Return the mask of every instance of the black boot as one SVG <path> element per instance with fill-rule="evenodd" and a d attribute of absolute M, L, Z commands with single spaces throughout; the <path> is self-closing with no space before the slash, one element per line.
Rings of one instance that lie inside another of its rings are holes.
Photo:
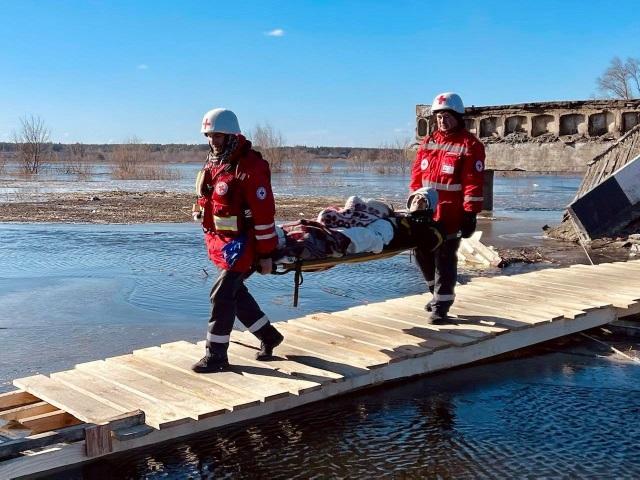
<path fill-rule="evenodd" d="M 435 325 L 446 325 L 451 323 L 450 319 L 448 316 L 448 310 L 441 309 L 436 306 L 432 311 L 429 319 L 429 323 Z"/>
<path fill-rule="evenodd" d="M 284 338 L 273 326 L 269 325 L 270 329 L 262 335 L 261 342 L 261 346 L 260 350 L 256 355 L 256 360 L 267 360 L 273 357 L 273 349 L 282 343 Z"/>
<path fill-rule="evenodd" d="M 223 371 L 229 367 L 228 359 L 226 355 L 218 354 L 211 354 L 207 353 L 204 357 L 192 366 L 192 370 L 197 373 L 207 373 L 218 372 Z"/>

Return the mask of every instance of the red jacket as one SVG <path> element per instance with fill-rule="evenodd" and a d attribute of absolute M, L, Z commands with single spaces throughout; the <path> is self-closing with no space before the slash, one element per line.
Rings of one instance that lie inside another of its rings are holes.
<path fill-rule="evenodd" d="M 269 257 L 277 245 L 277 236 L 275 230 L 275 203 L 271 185 L 269 165 L 257 151 L 251 149 L 251 143 L 241 135 L 237 135 L 238 143 L 226 162 L 221 164 L 208 162 L 203 171 L 204 179 L 198 203 L 203 209 L 203 228 L 205 232 L 205 241 L 210 259 L 221 269 L 244 272 L 249 271 L 258 258 Z M 244 246 L 241 254 L 232 266 L 223 257 L 223 249 L 230 241 L 244 238 Z"/>
<path fill-rule="evenodd" d="M 480 212 L 483 204 L 483 184 L 485 153 L 483 144 L 473 135 L 464 129 L 445 134 L 438 130 L 421 142 L 412 170 L 409 188 L 411 193 L 422 187 L 435 187 L 438 192 L 438 203 L 434 218 L 442 223 L 448 236 L 459 233 L 464 212 Z"/>

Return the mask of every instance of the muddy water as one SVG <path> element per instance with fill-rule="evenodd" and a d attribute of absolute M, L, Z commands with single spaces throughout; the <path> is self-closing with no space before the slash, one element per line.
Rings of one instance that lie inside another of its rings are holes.
<path fill-rule="evenodd" d="M 499 363 L 465 368 L 354 395 L 158 447 L 62 473 L 57 478 L 368 478 L 372 476 L 410 478 L 439 476 L 452 478 L 541 477 L 637 477 L 640 473 L 640 453 L 637 448 L 640 367 L 616 362 L 593 341 Z M 204 335 L 208 309 L 208 291 L 215 273 L 206 258 L 199 229 L 191 224 L 120 226 L 68 225 L 4 225 L 0 226 L 0 391 L 9 390 L 11 378 L 72 368 L 76 363 L 127 353 L 133 349 L 181 339 L 200 340 Z M 291 307 L 291 276 L 253 276 L 248 283 L 264 309 L 275 320 L 285 320 L 320 310 L 335 311 L 357 305 L 424 291 L 423 280 L 407 254 L 360 265 L 340 266 L 320 274 L 306 274 L 298 309 Z M 526 177 L 496 182 L 497 214 L 485 233 L 490 242 L 541 242 L 540 226 L 557 216 L 580 183 L 573 177 Z M 386 180 L 367 194 L 404 188 L 404 181 Z M 347 193 L 351 180 L 336 181 Z"/>

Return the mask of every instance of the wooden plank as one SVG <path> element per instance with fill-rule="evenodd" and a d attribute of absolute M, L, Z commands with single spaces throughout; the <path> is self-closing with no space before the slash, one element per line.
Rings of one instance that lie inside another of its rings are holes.
<path fill-rule="evenodd" d="M 403 320 L 390 318 L 390 315 L 386 316 L 385 312 L 380 310 L 376 310 L 366 315 L 362 314 L 355 314 L 351 312 L 341 315 L 341 319 L 362 329 L 378 329 L 382 328 L 384 330 L 376 330 L 381 334 L 386 330 L 387 333 L 393 331 L 403 335 L 409 335 L 419 339 L 419 345 L 426 348 L 431 352 L 440 349 L 448 347 L 473 343 L 479 340 L 475 337 L 473 337 L 449 333 L 445 331 L 441 331 L 436 328 L 430 328 L 426 316 L 418 322 L 413 322 L 409 321 L 410 315 L 403 316 Z"/>
<path fill-rule="evenodd" d="M 462 296 L 454 304 L 450 310 L 450 313 L 462 312 L 463 316 L 479 317 L 486 316 L 493 316 L 505 320 L 510 329 L 519 328 L 528 328 L 538 324 L 560 319 L 565 317 L 563 314 L 557 312 L 523 311 L 516 311 L 514 305 L 508 305 L 504 303 L 492 301 L 490 302 L 480 298 Z"/>
<path fill-rule="evenodd" d="M 61 429 L 37 434 L 22 438 L 0 443 L 0 460 L 2 460 L 13 457 L 25 451 L 43 447 L 59 443 L 63 443 L 77 442 L 83 440 L 86 423 L 73 426 Z"/>
<path fill-rule="evenodd" d="M 38 402 L 35 403 L 1 411 L 0 414 L 0 419 L 5 420 L 19 420 L 19 419 L 33 416 L 58 410 L 58 408 L 45 402 Z"/>
<path fill-rule="evenodd" d="M 335 355 L 329 354 L 324 350 L 317 353 L 311 352 L 295 347 L 288 340 L 278 347 L 277 351 L 278 357 L 283 357 L 291 361 L 339 374 L 346 379 L 368 374 L 369 370 L 365 367 L 351 364 L 342 360 L 336 359 Z M 247 331 L 243 332 L 233 332 L 236 340 L 250 347 L 258 348 L 260 341 L 253 335 Z"/>
<path fill-rule="evenodd" d="M 446 344 L 465 345 L 487 337 L 487 333 L 464 329 L 454 325 L 431 325 L 429 322 L 429 313 L 424 310 L 423 305 L 419 308 L 413 307 L 407 305 L 401 309 L 385 302 L 386 303 L 372 305 L 372 309 L 366 315 L 362 312 L 355 314 L 364 321 L 378 318 L 383 320 L 385 324 L 399 328 L 403 328 L 404 332 L 408 328 L 417 328 L 424 338 L 429 338 Z"/>
<path fill-rule="evenodd" d="M 314 353 L 325 352 L 331 355 L 340 361 L 345 361 L 354 365 L 364 366 L 369 369 L 379 368 L 393 361 L 398 361 L 402 358 L 409 358 L 405 355 L 383 353 L 373 348 L 344 341 L 335 337 L 330 337 L 296 327 L 293 322 L 280 322 L 278 326 L 280 331 L 285 337 L 285 342 L 290 343 L 296 347 Z"/>
<path fill-rule="evenodd" d="M 102 423 L 107 419 L 114 417 L 127 412 L 127 409 L 118 409 L 93 398 L 75 391 L 71 391 L 64 385 L 54 380 L 42 375 L 33 376 L 14 380 L 14 385 L 67 412 L 79 419 L 88 423 Z"/>
<path fill-rule="evenodd" d="M 480 323 L 465 322 L 461 324 L 439 325 L 433 325 L 427 322 L 429 313 L 423 308 L 428 300 L 415 304 L 407 304 L 405 306 L 415 312 L 415 318 L 419 318 L 421 321 L 414 321 L 404 317 L 400 319 L 393 319 L 394 324 L 401 323 L 408 326 L 420 327 L 425 328 L 431 331 L 441 332 L 481 339 L 484 339 L 509 331 L 504 328 L 480 324 Z M 384 308 L 393 310 L 401 302 L 396 299 L 384 301 Z M 385 319 L 389 319 L 389 315 L 383 314 Z M 338 315 L 342 314 L 339 311 Z"/>
<path fill-rule="evenodd" d="M 637 282 L 640 282 L 640 273 L 632 272 L 623 269 L 604 267 L 606 268 L 594 268 L 593 270 L 579 269 L 568 269 L 566 273 L 562 278 L 579 279 L 583 280 L 587 284 L 596 284 L 609 290 L 619 289 L 622 291 L 626 291 L 631 294 L 638 293 L 638 289 L 633 287 L 633 281 L 629 281 L 635 278 Z M 546 275 L 550 275 L 548 272 Z"/>
<path fill-rule="evenodd" d="M 572 286 L 583 286 L 593 284 L 597 284 L 599 288 L 603 288 L 603 278 L 597 275 L 589 276 L 578 274 L 568 274 L 562 277 L 559 277 L 542 272 L 537 272 L 536 278 L 547 280 L 551 280 L 561 285 Z M 640 300 L 640 292 L 632 287 L 626 287 L 620 284 L 613 286 L 606 286 L 607 289 L 611 288 L 616 293 L 626 294 L 634 297 L 634 300 Z"/>
<path fill-rule="evenodd" d="M 242 402 L 238 395 L 230 394 L 228 390 L 208 381 L 185 372 L 156 363 L 148 357 L 137 355 L 125 355 L 106 359 L 107 364 L 115 364 L 131 370 L 191 395 L 199 397 L 208 402 L 218 405 L 217 414 L 222 414 L 235 409 L 237 410 L 260 404 L 258 399 Z M 155 347 L 159 352 L 161 348 Z"/>
<path fill-rule="evenodd" d="M 640 288 L 634 286 L 634 278 L 636 283 L 640 283 L 640 273 L 631 272 L 621 269 L 616 269 L 608 272 L 609 268 L 603 269 L 596 269 L 592 271 L 573 269 L 568 271 L 567 278 L 580 279 L 586 283 L 599 285 L 602 288 L 606 288 L 607 290 L 618 291 L 632 295 L 636 297 L 635 299 L 640 299 Z"/>
<path fill-rule="evenodd" d="M 31 430 L 32 434 L 37 434 L 52 430 L 75 425 L 82 423 L 81 421 L 63 410 L 54 410 L 56 411 L 41 414 L 30 417 L 26 417 L 20 420 L 20 423 L 25 427 Z"/>
<path fill-rule="evenodd" d="M 553 312 L 530 309 L 524 311 L 516 305 L 502 299 L 479 297 L 475 294 L 467 291 L 461 287 L 457 289 L 456 302 L 453 304 L 459 308 L 464 308 L 469 311 L 492 308 L 494 310 L 489 314 L 497 314 L 506 319 L 516 320 L 523 324 L 534 324 L 543 321 L 548 321 L 549 317 L 557 319 L 563 318 L 563 315 Z M 420 303 L 411 303 L 407 302 L 407 306 L 415 308 L 422 311 L 426 302 L 417 301 Z"/>
<path fill-rule="evenodd" d="M 16 407 L 34 403 L 42 401 L 39 398 L 29 393 L 22 390 L 18 390 L 9 392 L 0 394 L 0 410 L 10 409 Z"/>
<path fill-rule="evenodd" d="M 377 337 L 388 338 L 390 342 L 395 345 L 414 345 L 420 347 L 422 354 L 429 354 L 438 348 L 449 344 L 446 342 L 435 342 L 410 333 L 402 331 L 402 327 L 409 327 L 405 324 L 398 328 L 396 322 L 395 326 L 390 326 L 393 322 L 375 317 L 371 319 L 367 319 L 353 315 L 348 317 L 331 314 L 326 314 L 321 313 L 314 314 L 304 319 L 312 326 L 323 331 L 330 330 L 338 330 L 347 332 L 350 336 L 356 337 L 363 334 L 371 334 Z"/>
<path fill-rule="evenodd" d="M 565 297 L 572 298 L 579 300 L 587 297 L 592 301 L 604 304 L 608 303 L 615 307 L 622 308 L 626 308 L 634 302 L 631 297 L 607 292 L 595 291 L 591 288 L 570 286 L 559 284 L 552 281 L 544 281 L 539 278 L 533 281 L 512 276 L 508 277 L 509 283 L 505 282 L 505 288 L 511 288 L 512 285 L 525 286 L 529 287 L 538 294 L 547 294 L 549 295 L 560 294 Z"/>
<path fill-rule="evenodd" d="M 411 341 L 394 341 L 390 335 L 383 336 L 372 331 L 374 329 L 364 330 L 351 329 L 345 326 L 343 322 L 337 321 L 328 314 L 323 321 L 319 321 L 318 317 L 305 317 L 296 319 L 296 325 L 320 334 L 338 338 L 350 341 L 379 349 L 382 352 L 400 353 L 407 356 L 403 358 L 409 358 L 427 355 L 433 351 L 432 349 L 424 348 Z"/>
<path fill-rule="evenodd" d="M 165 403 L 160 403 L 105 381 L 87 372 L 78 369 L 69 371 L 55 373 L 51 375 L 57 381 L 65 385 L 70 391 L 89 396 L 94 399 L 106 402 L 122 411 L 141 410 L 145 413 L 145 420 L 147 424 L 157 429 L 164 429 L 192 421 L 185 413 Z"/>
<path fill-rule="evenodd" d="M 252 380 L 268 385 L 273 392 L 287 391 L 292 394 L 296 395 L 300 395 L 320 389 L 321 385 L 319 383 L 293 377 L 289 375 L 275 370 L 265 365 L 255 365 L 251 362 L 248 362 L 241 358 L 235 358 L 233 364 L 229 366 L 229 371 L 238 373 Z M 187 355 L 200 358 L 202 351 L 202 347 L 185 341 L 169 343 L 167 348 L 171 348 L 173 351 L 182 352 Z"/>
<path fill-rule="evenodd" d="M 205 380 L 228 390 L 229 394 L 238 395 L 238 405 L 243 405 L 247 402 L 266 402 L 292 395 L 287 391 L 281 391 L 277 392 L 263 382 L 253 380 L 243 376 L 235 372 L 227 371 L 208 373 L 195 373 L 190 369 L 195 360 L 199 360 L 200 356 L 196 359 L 192 356 L 179 351 L 173 351 L 170 346 L 172 344 L 163 344 L 159 352 L 155 351 L 153 355 L 149 355 L 147 350 L 133 351 L 134 355 L 144 355 L 151 360 L 166 366 L 172 367 L 190 375 Z"/>
<path fill-rule="evenodd" d="M 481 305 L 486 306 L 490 305 L 505 309 L 505 305 L 512 310 L 515 307 L 521 309 L 521 315 L 535 315 L 550 316 L 557 319 L 562 317 L 569 318 L 574 318 L 582 316 L 589 310 L 596 307 L 591 307 L 581 304 L 577 304 L 564 300 L 555 301 L 550 298 L 544 298 L 530 295 L 523 291 L 517 291 L 511 288 L 507 293 L 506 289 L 502 288 L 503 293 L 496 293 L 478 286 L 466 285 L 460 297 L 467 301 L 472 299 Z"/>
<path fill-rule="evenodd" d="M 450 309 L 449 314 L 454 316 L 454 321 L 471 322 L 479 322 L 491 325 L 497 325 L 502 327 L 511 331 L 516 330 L 520 330 L 532 327 L 532 323 L 513 319 L 511 314 L 507 314 L 493 310 L 468 309 L 455 303 Z M 544 322 L 537 322 L 539 324 Z"/>
<path fill-rule="evenodd" d="M 332 383 L 344 381 L 345 377 L 341 374 L 313 367 L 276 356 L 268 361 L 259 361 L 254 358 L 258 350 L 242 343 L 231 341 L 228 352 L 233 363 L 236 358 L 241 358 L 247 361 L 256 363 L 265 364 L 274 369 L 288 374 L 297 377 L 316 382 L 320 384 Z M 204 346 L 202 342 L 198 342 L 198 346 Z"/>
<path fill-rule="evenodd" d="M 547 288 L 557 289 L 561 289 L 562 291 L 584 296 L 588 295 L 600 299 L 612 299 L 619 302 L 635 302 L 635 295 L 631 295 L 622 293 L 617 289 L 613 291 L 608 290 L 599 290 L 591 288 L 583 281 L 578 281 L 574 282 L 568 281 L 564 281 L 560 278 L 544 278 L 539 276 L 534 279 L 522 279 L 518 278 L 517 281 L 526 284 L 533 284 Z"/>
<path fill-rule="evenodd" d="M 476 297 L 466 296 L 455 303 L 453 307 L 460 309 L 471 315 L 476 314 L 476 315 L 489 314 L 516 321 L 521 325 L 531 327 L 535 325 L 565 318 L 569 312 L 560 311 L 556 308 L 534 309 L 531 306 L 519 312 L 515 309 L 517 305 L 507 303 L 496 299 L 488 300 L 481 297 Z M 584 314 L 584 312 L 570 312 L 573 313 L 580 313 Z"/>
<path fill-rule="evenodd" d="M 564 315 L 568 318 L 576 313 L 585 312 L 592 309 L 612 307 L 611 302 L 602 302 L 588 298 L 575 299 L 575 297 L 567 296 L 557 292 L 552 295 L 542 295 L 538 292 L 535 292 L 536 284 L 531 284 L 528 286 L 522 286 L 511 283 L 502 287 L 509 291 L 509 295 L 496 295 L 491 298 L 504 298 L 513 299 L 514 303 L 520 301 L 524 300 L 528 306 L 530 304 L 537 308 L 540 306 L 556 308 L 563 312 L 569 309 L 570 315 Z M 476 285 L 467 285 L 466 294 L 469 292 L 483 294 L 483 287 Z"/>
<path fill-rule="evenodd" d="M 92 457 L 101 456 L 113 451 L 111 436 L 111 430 L 108 424 L 102 425 L 94 425 L 90 426 L 85 429 L 85 445 L 87 457 L 91 458 Z"/>
<path fill-rule="evenodd" d="M 32 435 L 12 441 L 0 443 L 0 460 L 12 457 L 26 451 L 44 447 L 59 443 L 65 443 L 80 442 L 85 439 L 85 430 L 94 424 L 90 424 L 82 423 L 74 426 L 60 428 L 54 430 Z M 116 435 L 121 429 L 126 429 L 136 426 L 140 427 L 144 422 L 144 413 L 140 411 L 134 411 L 129 413 L 110 419 L 107 425 Z M 150 430 L 150 427 L 144 427 Z"/>
<path fill-rule="evenodd" d="M 76 369 L 87 372 L 133 393 L 145 396 L 150 400 L 169 404 L 178 411 L 184 413 L 195 420 L 199 420 L 220 414 L 224 408 L 212 401 L 207 401 L 169 386 L 155 379 L 112 363 L 108 364 L 104 361 L 95 361 L 77 365 Z"/>
<path fill-rule="evenodd" d="M 491 309 L 496 313 L 508 312 L 517 316 L 518 320 L 535 324 L 540 322 L 551 321 L 563 318 L 574 318 L 582 316 L 586 313 L 584 310 L 568 307 L 551 305 L 530 299 L 518 299 L 507 295 L 503 296 L 492 294 L 487 294 L 481 291 L 466 290 L 461 292 L 456 302 L 457 304 L 466 303 L 464 304 L 472 303 L 466 307 L 470 310 Z"/>
<path fill-rule="evenodd" d="M 212 380 L 210 376 L 195 373 L 186 367 L 193 363 L 190 359 L 178 354 L 156 347 L 134 350 L 133 356 L 140 359 L 161 369 L 172 369 L 179 375 L 187 375 L 184 381 L 176 379 L 172 381 L 177 387 L 178 383 L 183 388 L 193 388 L 195 392 L 199 392 L 204 395 L 208 395 L 215 399 L 232 410 L 239 410 L 257 405 L 264 401 L 264 396 L 255 393 L 243 388 L 230 388 Z"/>
<path fill-rule="evenodd" d="M 626 260 L 628 261 L 605 262 L 594 266 L 592 265 L 573 265 L 569 268 L 575 267 L 586 268 L 602 268 L 606 267 L 617 268 L 623 268 L 640 273 L 640 260 Z"/>
<path fill-rule="evenodd" d="M 284 326 L 286 322 L 279 322 L 278 327 L 281 332 L 285 337 L 284 343 L 280 345 L 277 350 L 278 355 L 283 355 L 288 358 L 308 364 L 308 360 L 296 360 L 295 357 L 299 357 L 303 358 L 311 355 L 319 357 L 324 361 L 328 361 L 330 365 L 335 365 L 331 370 L 349 376 L 355 376 L 360 372 L 368 372 L 369 369 L 378 368 L 389 363 L 389 357 L 385 355 L 384 358 L 373 359 L 369 356 L 363 356 L 358 352 L 327 342 L 325 338 L 322 341 L 299 335 L 295 329 L 285 330 Z M 313 366 L 318 366 L 318 363 L 314 363 Z M 245 335 L 244 339 L 248 339 Z"/>
<path fill-rule="evenodd" d="M 592 286 L 597 285 L 597 288 L 603 289 L 603 291 L 610 291 L 614 293 L 633 296 L 636 301 L 639 294 L 638 289 L 631 286 L 626 282 L 620 281 L 616 283 L 610 279 L 607 279 L 597 274 L 585 274 L 576 272 L 568 273 L 561 277 L 548 273 L 540 272 L 533 278 L 536 282 L 540 280 L 547 281 L 552 281 L 558 284 L 570 286 Z"/>
<path fill-rule="evenodd" d="M 609 278 L 613 281 L 623 281 L 631 276 L 632 278 L 640 274 L 636 266 L 630 267 L 621 264 L 615 265 L 606 263 L 592 266 L 582 265 L 576 265 L 569 268 L 559 269 L 545 269 L 534 271 L 527 275 L 536 276 L 543 273 L 546 275 L 554 275 L 560 278 L 575 276 L 580 277 L 590 275 L 600 276 Z"/>

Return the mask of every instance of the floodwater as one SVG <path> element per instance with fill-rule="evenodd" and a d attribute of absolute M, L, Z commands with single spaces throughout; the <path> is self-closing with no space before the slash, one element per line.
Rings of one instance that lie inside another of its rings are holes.
<path fill-rule="evenodd" d="M 640 366 L 616 361 L 596 343 L 585 339 L 583 343 L 538 350 L 527 356 L 437 374 L 355 394 L 232 427 L 146 449 L 61 473 L 57 478 L 367 478 L 371 477 L 422 478 L 601 477 L 632 478 L 640 476 L 639 423 L 640 401 Z M 134 349 L 182 339 L 196 341 L 204 337 L 208 312 L 208 292 L 216 272 L 207 260 L 199 228 L 190 224 L 111 225 L 0 224 L 0 391 L 9 391 L 12 378 L 72 368 L 77 363 L 127 353 Z M 375 262 L 339 266 L 325 272 L 305 274 L 299 308 L 292 308 L 292 276 L 254 276 L 247 282 L 265 311 L 276 322 L 319 311 L 336 311 L 357 305 L 425 291 L 424 283 L 409 254 Z M 563 208 L 571 199 L 581 179 L 574 176 L 495 177 L 496 218 L 484 226 L 486 243 L 517 242 L 528 245 L 542 241 L 541 226 L 558 221 Z M 406 177 L 353 174 L 302 184 L 274 178 L 277 193 L 303 192 L 370 197 L 405 195 Z M 66 180 L 63 192 L 73 189 Z M 463 279 L 474 272 L 462 271 Z"/>

